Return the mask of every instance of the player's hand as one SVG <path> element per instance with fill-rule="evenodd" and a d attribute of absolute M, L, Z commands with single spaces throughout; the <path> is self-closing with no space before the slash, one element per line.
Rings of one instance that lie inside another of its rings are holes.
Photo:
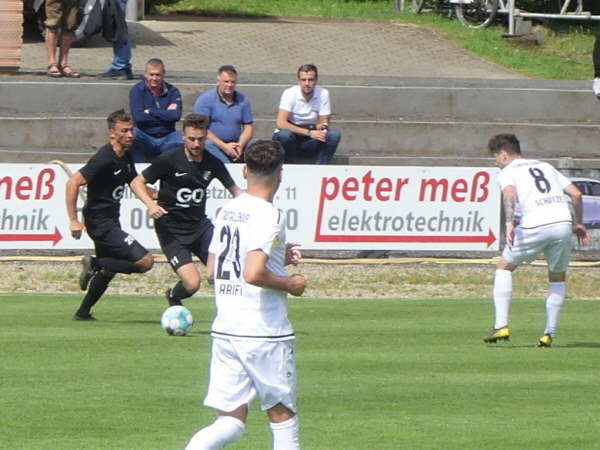
<path fill-rule="evenodd" d="M 82 232 L 86 230 L 86 226 L 79 221 L 80 220 L 74 219 L 70 221 L 70 229 L 72 237 L 76 239 L 80 239 L 82 235 Z"/>
<path fill-rule="evenodd" d="M 300 260 L 302 256 L 301 252 L 299 248 L 300 244 L 296 243 L 286 243 L 285 253 L 284 266 L 291 264 L 296 266 Z"/>
<path fill-rule="evenodd" d="M 589 235 L 588 235 L 586 227 L 582 224 L 575 224 L 573 227 L 573 232 L 576 234 L 578 242 L 579 245 L 584 246 L 590 243 L 591 240 Z"/>
<path fill-rule="evenodd" d="M 222 149 L 226 155 L 230 157 L 233 161 L 235 161 L 239 159 L 241 154 L 241 148 L 237 142 L 231 142 L 229 143 L 225 143 L 224 145 L 225 149 Z"/>
<path fill-rule="evenodd" d="M 166 210 L 159 205 L 158 204 L 154 204 L 149 207 L 148 210 L 149 215 L 154 219 L 157 219 L 168 213 Z"/>
<path fill-rule="evenodd" d="M 507 223 L 506 226 L 506 244 L 510 247 L 512 247 L 514 243 L 515 229 L 515 227 L 513 223 Z"/>
<path fill-rule="evenodd" d="M 300 274 L 292 274 L 288 279 L 288 292 L 292 295 L 297 296 L 301 296 L 306 288 L 307 282 L 306 278 Z"/>
<path fill-rule="evenodd" d="M 317 140 L 321 142 L 325 142 L 327 138 L 327 133 L 324 131 L 314 129 L 316 130 L 311 130 L 310 135 L 311 138 Z"/>

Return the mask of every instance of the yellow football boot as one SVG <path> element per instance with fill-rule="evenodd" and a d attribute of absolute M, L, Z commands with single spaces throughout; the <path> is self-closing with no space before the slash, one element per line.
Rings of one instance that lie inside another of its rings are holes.
<path fill-rule="evenodd" d="M 552 343 L 553 340 L 551 335 L 549 334 L 544 334 L 539 340 L 536 346 L 541 348 L 550 347 L 551 347 Z"/>
<path fill-rule="evenodd" d="M 508 326 L 504 326 L 504 327 L 496 329 L 497 328 L 493 328 L 482 340 L 486 343 L 495 343 L 500 340 L 508 341 L 511 334 L 511 330 Z"/>

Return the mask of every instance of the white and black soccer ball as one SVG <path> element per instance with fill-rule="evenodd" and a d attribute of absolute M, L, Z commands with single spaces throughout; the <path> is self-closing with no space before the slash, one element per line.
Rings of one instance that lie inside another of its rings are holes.
<path fill-rule="evenodd" d="M 191 329 L 193 325 L 193 317 L 190 311 L 186 307 L 179 305 L 173 306 L 166 309 L 162 315 L 161 320 L 161 326 L 169 335 L 182 336 L 187 334 Z"/>

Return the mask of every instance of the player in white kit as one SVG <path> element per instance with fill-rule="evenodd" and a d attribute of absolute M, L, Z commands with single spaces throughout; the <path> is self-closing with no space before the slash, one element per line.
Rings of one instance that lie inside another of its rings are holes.
<path fill-rule="evenodd" d="M 502 169 L 499 175 L 505 217 L 506 235 L 506 244 L 496 270 L 493 291 L 495 314 L 495 325 L 484 338 L 484 342 L 491 343 L 509 339 L 512 330 L 508 327 L 508 318 L 512 295 L 512 273 L 520 263 L 531 262 L 539 253 L 544 253 L 548 266 L 549 287 L 546 302 L 546 326 L 542 336 L 537 343 L 537 347 L 550 347 L 555 336 L 560 315 L 566 296 L 566 272 L 570 260 L 572 245 L 571 234 L 575 233 L 581 245 L 588 242 L 587 231 L 582 222 L 582 200 L 580 191 L 564 176 L 548 163 L 522 158 L 519 140 L 513 134 L 499 134 L 491 139 L 488 144 L 489 152 L 495 157 L 497 165 Z M 572 205 L 572 212 L 569 204 L 569 197 Z"/>
<path fill-rule="evenodd" d="M 215 422 L 197 432 L 188 443 L 186 450 L 200 450 L 219 449 L 240 439 L 244 431 L 249 402 L 258 394 L 262 410 L 267 412 L 273 437 L 273 450 L 299 449 L 299 426 L 297 417 L 295 356 L 293 348 L 294 332 L 287 316 L 287 293 L 298 296 L 304 293 L 306 278 L 298 274 L 288 275 L 283 266 L 297 263 L 301 255 L 296 244 L 286 243 L 284 213 L 271 203 L 281 181 L 284 152 L 280 144 L 273 141 L 258 141 L 246 150 L 244 174 L 248 184 L 247 191 L 225 205 L 217 216 L 207 264 L 208 278 L 214 280 L 217 314 L 210 331 L 213 339 L 209 386 L 204 404 L 217 410 L 218 416 Z"/>

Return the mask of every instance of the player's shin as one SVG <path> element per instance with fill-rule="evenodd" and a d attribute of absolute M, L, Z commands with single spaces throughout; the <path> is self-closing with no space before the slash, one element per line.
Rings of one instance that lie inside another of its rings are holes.
<path fill-rule="evenodd" d="M 553 338 L 554 338 L 558 325 L 562 309 L 566 295 L 566 286 L 565 282 L 550 282 L 548 294 L 546 301 L 546 307 L 547 319 L 544 334 L 548 334 Z"/>
<path fill-rule="evenodd" d="M 191 439 L 184 450 L 216 450 L 220 449 L 226 445 L 233 443 L 239 440 L 245 431 L 245 424 L 238 419 L 230 416 L 219 416 L 215 422 L 208 426 L 198 431 Z"/>
<path fill-rule="evenodd" d="M 273 450 L 300 450 L 299 435 L 299 423 L 298 416 L 294 415 L 293 417 L 283 422 L 275 423 L 271 422 L 270 425 L 273 437 Z"/>
<path fill-rule="evenodd" d="M 90 281 L 87 292 L 76 314 L 79 316 L 84 317 L 89 315 L 92 307 L 97 303 L 106 290 L 114 275 L 105 275 L 100 271 L 95 274 Z"/>
<path fill-rule="evenodd" d="M 496 269 L 493 289 L 493 293 L 495 312 L 495 323 L 494 328 L 497 329 L 504 327 L 508 325 L 508 319 L 511 301 L 512 301 L 512 272 L 508 270 Z"/>

